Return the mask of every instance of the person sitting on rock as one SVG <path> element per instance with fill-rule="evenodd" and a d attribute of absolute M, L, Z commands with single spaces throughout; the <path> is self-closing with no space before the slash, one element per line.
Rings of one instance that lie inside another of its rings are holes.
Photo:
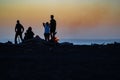
<path fill-rule="evenodd" d="M 34 34 L 32 30 L 32 27 L 29 27 L 28 30 L 27 29 L 25 35 L 24 40 L 33 39 L 34 38 Z"/>

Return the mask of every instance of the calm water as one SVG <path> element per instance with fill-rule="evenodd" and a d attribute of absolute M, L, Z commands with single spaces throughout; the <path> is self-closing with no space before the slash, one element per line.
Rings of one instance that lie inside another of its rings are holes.
<path fill-rule="evenodd" d="M 60 39 L 59 41 L 60 43 L 65 42 L 69 42 L 74 44 L 75 45 L 85 45 L 98 44 L 106 44 L 110 43 L 119 42 L 120 44 L 120 39 Z M 0 42 L 4 42 L 2 43 L 9 41 L 7 40 L 14 42 L 14 40 L 12 39 L 0 39 Z"/>
<path fill-rule="evenodd" d="M 120 44 L 120 39 L 62 39 L 58 42 L 62 43 L 63 42 L 69 42 L 74 44 L 75 45 L 85 45 L 98 44 L 106 44 L 110 43 L 119 42 Z"/>

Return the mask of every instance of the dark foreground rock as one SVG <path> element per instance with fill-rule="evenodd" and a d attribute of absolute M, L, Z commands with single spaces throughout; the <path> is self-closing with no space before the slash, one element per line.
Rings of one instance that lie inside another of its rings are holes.
<path fill-rule="evenodd" d="M 17 45 L 10 43 L 0 43 L 0 80 L 78 80 L 82 79 L 103 80 L 101 79 L 108 80 L 115 80 L 120 79 L 120 44 L 118 43 L 103 45 L 99 45 L 95 44 L 90 46 L 84 45 L 74 45 L 65 43 L 63 44 L 54 43 L 46 42 L 43 40 L 42 39 L 38 40 L 33 39 Z"/>

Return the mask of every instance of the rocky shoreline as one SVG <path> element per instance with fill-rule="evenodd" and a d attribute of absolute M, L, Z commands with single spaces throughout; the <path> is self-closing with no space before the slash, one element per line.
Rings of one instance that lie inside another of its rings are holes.
<path fill-rule="evenodd" d="M 0 43 L 0 65 L 1 63 L 0 73 L 2 74 L 0 78 L 2 80 L 11 80 L 9 79 L 16 80 L 46 80 L 50 79 L 57 80 L 74 80 L 79 79 L 77 80 L 84 79 L 92 79 L 97 80 L 106 79 L 113 80 L 120 79 L 120 74 L 119 76 L 120 70 L 120 43 L 109 44 L 105 45 L 100 45 L 96 44 L 90 45 L 74 45 L 71 43 L 66 43 L 68 42 L 62 43 L 55 43 L 47 42 L 41 39 L 32 39 L 34 40 L 30 40 L 17 45 L 13 44 L 9 42 L 5 43 Z"/>

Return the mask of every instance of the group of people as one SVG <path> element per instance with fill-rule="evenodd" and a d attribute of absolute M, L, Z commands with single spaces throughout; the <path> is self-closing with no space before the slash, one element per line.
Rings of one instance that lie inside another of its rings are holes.
<path fill-rule="evenodd" d="M 51 40 L 55 38 L 56 30 L 56 22 L 53 15 L 51 15 L 51 19 L 49 24 L 49 22 L 43 23 L 44 29 L 44 36 L 46 41 L 49 41 L 50 40 L 50 36 L 51 36 Z"/>
<path fill-rule="evenodd" d="M 56 30 L 56 20 L 54 19 L 54 15 L 51 15 L 51 19 L 49 24 L 49 22 L 43 23 L 44 31 L 44 36 L 46 41 L 51 41 L 49 40 L 54 41 L 55 39 L 55 34 L 57 33 Z M 15 27 L 15 33 L 16 31 L 15 38 L 15 44 L 19 43 L 18 42 L 17 40 L 19 36 L 19 40 L 20 38 L 21 40 L 22 41 L 34 38 L 34 32 L 32 31 L 32 27 L 28 27 L 28 28 L 25 33 L 24 40 L 22 36 L 22 35 L 24 31 L 24 28 L 22 24 L 21 25 L 19 20 L 17 20 L 17 23 Z"/>

